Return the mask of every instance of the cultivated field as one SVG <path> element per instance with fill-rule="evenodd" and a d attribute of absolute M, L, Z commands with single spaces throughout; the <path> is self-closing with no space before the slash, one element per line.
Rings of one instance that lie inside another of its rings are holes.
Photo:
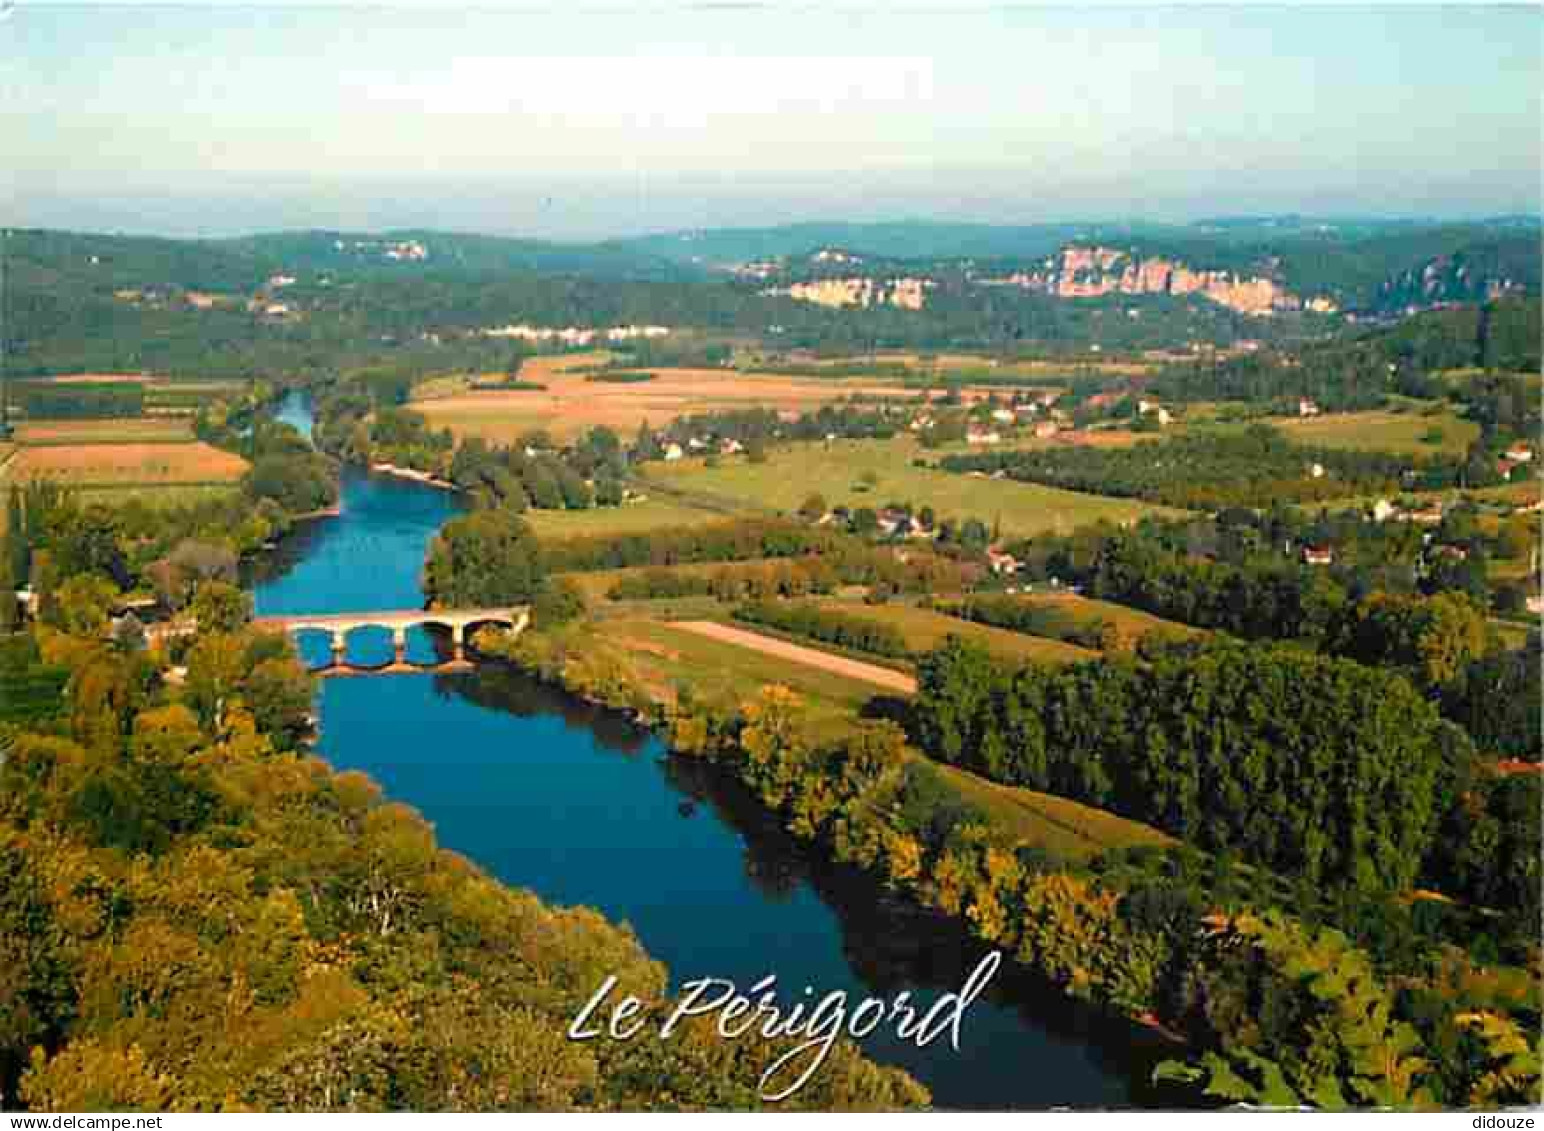
<path fill-rule="evenodd" d="M 576 584 L 590 601 L 608 600 L 606 595 L 619 581 L 660 571 L 679 576 L 700 576 L 711 577 L 724 569 L 737 570 L 760 567 L 775 570 L 799 559 L 777 558 L 764 558 L 732 562 L 704 562 L 680 563 L 669 566 L 638 566 L 613 569 L 564 573 L 560 575 Z"/>
<path fill-rule="evenodd" d="M 540 538 L 557 538 L 603 534 L 616 535 L 721 522 L 727 518 L 724 513 L 701 509 L 667 500 L 652 498 L 618 507 L 598 507 L 582 510 L 529 510 L 523 516 Z"/>
<path fill-rule="evenodd" d="M 1061 858 L 1075 860 L 1090 858 L 1108 850 L 1144 845 L 1165 846 L 1176 844 L 1175 839 L 1149 826 L 1060 797 L 988 781 L 973 774 L 941 763 L 933 763 L 938 772 L 969 802 L 1003 822 L 1030 844 Z"/>
<path fill-rule="evenodd" d="M 899 603 L 871 606 L 859 601 L 844 601 L 835 603 L 848 614 L 889 624 L 899 631 L 910 651 L 919 653 L 935 649 L 950 636 L 957 636 L 981 645 L 1000 658 L 1011 661 L 1030 661 L 1050 663 L 1067 663 L 1098 658 L 1096 652 L 1060 641 L 974 623 L 931 610 Z"/>
<path fill-rule="evenodd" d="M 731 370 L 649 368 L 655 379 L 637 383 L 594 382 L 573 371 L 570 358 L 533 358 L 523 365 L 518 379 L 546 386 L 541 390 L 476 390 L 444 380 L 428 385 L 429 396 L 414 400 L 413 407 L 435 427 L 448 427 L 459 436 L 476 436 L 505 444 L 532 430 L 545 430 L 561 441 L 570 439 L 595 426 L 608 426 L 627 438 L 644 421 L 661 428 L 680 415 L 767 406 L 785 412 L 801 412 L 856 393 L 915 396 L 915 391 L 873 380 L 846 380 L 739 374 Z"/>
<path fill-rule="evenodd" d="M 177 484 L 204 485 L 234 482 L 246 471 L 248 464 L 238 456 L 196 441 L 179 443 L 116 443 L 66 444 L 21 447 L 3 469 L 4 479 L 12 483 L 44 478 L 79 487 L 159 486 Z"/>
<path fill-rule="evenodd" d="M 190 422 L 185 418 L 163 416 L 119 419 L 24 421 L 15 427 L 16 440 L 27 446 L 82 445 L 145 443 L 172 443 L 193 442 L 194 438 Z"/>
<path fill-rule="evenodd" d="M 824 651 L 815 647 L 793 643 L 786 640 L 714 621 L 672 622 L 672 627 L 717 641 L 754 651 L 824 672 L 906 694 L 914 694 L 916 690 L 915 678 L 899 671 Z"/>
<path fill-rule="evenodd" d="M 665 486 L 724 500 L 793 513 L 813 491 L 821 494 L 830 505 L 881 507 L 891 501 L 932 506 L 940 519 L 976 517 L 990 524 L 999 521 L 1004 535 L 1032 535 L 1049 531 L 1065 532 L 1102 519 L 1124 524 L 1146 514 L 1178 514 L 1182 512 L 1134 500 L 1117 499 L 1031 484 L 972 477 L 911 466 L 914 458 L 936 459 L 907 437 L 888 441 L 837 440 L 828 448 L 820 444 L 800 444 L 775 449 L 762 465 L 740 458 L 724 460 L 718 468 L 707 468 L 702 460 L 648 464 L 646 477 Z M 861 481 L 866 472 L 878 479 L 871 488 Z"/>
<path fill-rule="evenodd" d="M 697 634 L 674 623 L 642 618 L 607 620 L 597 627 L 601 647 L 618 652 L 656 694 L 672 699 L 677 685 L 689 685 L 698 701 L 737 705 L 769 684 L 782 684 L 803 697 L 815 719 L 836 729 L 850 728 L 855 711 L 883 690 L 876 685 L 760 651 Z"/>
<path fill-rule="evenodd" d="M 1428 455 L 1462 454 L 1479 435 L 1479 425 L 1447 411 L 1431 415 L 1412 412 L 1369 411 L 1289 419 L 1272 419 L 1268 421 L 1293 440 L 1304 444 L 1364 451 L 1389 451 Z"/>
<path fill-rule="evenodd" d="M 175 485 L 103 487 L 93 487 L 77 490 L 74 495 L 83 504 L 99 503 L 114 506 L 138 503 L 154 509 L 165 509 L 197 504 L 232 496 L 237 490 L 235 483 L 215 485 Z"/>
<path fill-rule="evenodd" d="M 1074 594 L 1037 594 L 1020 597 L 1024 604 L 1036 608 L 1053 610 L 1075 628 L 1088 628 L 1100 622 L 1114 627 L 1121 637 L 1128 641 L 1134 641 L 1149 631 L 1155 631 L 1178 637 L 1208 636 L 1205 630 L 1166 619 L 1116 603 L 1093 599 Z"/>

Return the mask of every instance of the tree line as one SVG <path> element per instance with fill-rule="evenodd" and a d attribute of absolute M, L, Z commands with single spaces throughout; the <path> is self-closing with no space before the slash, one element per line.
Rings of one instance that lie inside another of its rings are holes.
<path fill-rule="evenodd" d="M 1496 963 L 1522 961 L 1524 942 L 1497 952 L 1494 919 L 1456 904 L 1351 888 L 1328 891 L 1243 864 L 1236 853 L 1208 854 L 1189 846 L 1110 849 L 1089 861 L 1027 842 L 1019 831 L 965 797 L 954 780 L 915 755 L 893 723 L 863 722 L 832 732 L 792 692 L 774 686 L 732 705 L 701 701 L 683 684 L 668 703 L 640 684 L 626 662 L 585 631 L 559 636 L 529 631 L 505 650 L 517 663 L 586 697 L 640 711 L 660 724 L 677 754 L 708 758 L 733 771 L 801 838 L 816 840 L 837 859 L 873 872 L 921 903 L 966 922 L 976 934 L 1077 997 L 1170 1027 L 1188 1038 L 1184 1062 L 1165 1066 L 1165 1076 L 1221 1099 L 1293 1105 L 1410 1107 L 1530 1102 L 1539 1088 L 1539 1063 L 1522 1038 L 1538 1020 L 1538 998 L 1532 977 Z M 1492 822 L 1473 839 L 1476 849 L 1496 830 Z M 1366 1057 L 1368 1047 L 1391 1049 L 1388 1056 Z M 1497 992 L 1475 993 L 1477 976 Z"/>
<path fill-rule="evenodd" d="M 760 601 L 742 605 L 734 610 L 734 619 L 775 629 L 797 636 L 892 659 L 903 659 L 911 654 L 906 639 L 892 624 L 823 607 L 814 603 Z"/>
<path fill-rule="evenodd" d="M 1402 678 L 1364 666 L 1277 646 L 1214 645 L 1188 657 L 1161 656 L 1146 664 L 1113 657 L 1059 669 L 1034 665 L 1012 668 L 995 663 L 986 652 L 956 641 L 919 661 L 914 736 L 929 755 L 1002 782 L 1065 796 L 1153 824 L 1209 851 L 1226 851 L 1317 885 L 1399 890 L 1412 884 L 1430 842 L 1442 799 L 1473 757 L 1472 745 Z"/>
<path fill-rule="evenodd" d="M 948 456 L 939 462 L 942 469 L 954 472 L 1006 473 L 1010 478 L 1080 491 L 1141 499 L 1187 509 L 1218 510 L 1228 507 L 1267 507 L 1278 501 L 1312 501 L 1360 494 L 1395 493 L 1402 489 L 1440 489 L 1458 484 L 1463 464 L 1446 457 L 1411 458 L 1390 453 L 1319 448 L 1292 443 L 1269 426 L 1255 425 L 1243 431 L 1190 434 L 1118 448 L 1081 446 Z"/>

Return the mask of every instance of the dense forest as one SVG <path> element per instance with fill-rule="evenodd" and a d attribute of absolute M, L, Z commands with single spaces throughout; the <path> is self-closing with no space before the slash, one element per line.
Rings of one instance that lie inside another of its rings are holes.
<path fill-rule="evenodd" d="M 0 723 L 0 956 L 7 974 L 0 1040 L 0 1096 L 36 1110 L 612 1110 L 757 1107 L 761 1070 L 789 1042 L 721 1041 L 698 1025 L 665 1040 L 573 1042 L 563 1036 L 571 1018 L 609 975 L 658 1012 L 670 1006 L 664 969 L 645 954 L 632 934 L 585 909 L 559 910 L 494 881 L 462 857 L 439 849 L 430 825 L 357 773 L 338 773 L 302 752 L 270 720 L 277 686 L 293 687 L 288 710 L 309 711 L 308 679 L 286 640 L 237 625 L 183 643 L 184 683 L 169 682 L 164 662 L 137 648 L 49 627 L 21 639 L 42 666 L 69 672 L 68 690 L 50 715 Z M 918 1106 L 927 1094 L 898 1071 L 880 1069 L 840 1044 L 820 1074 L 782 1106 L 867 1109 Z"/>
<path fill-rule="evenodd" d="M 1453 805 L 1453 783 L 1468 776 L 1473 747 L 1402 679 L 1382 671 L 1277 646 L 1216 645 L 1191 656 L 1161 656 L 1148 663 L 1109 659 L 1057 669 L 1035 665 L 1009 671 L 962 644 L 932 654 L 919 665 L 919 694 L 914 711 L 918 743 L 931 755 L 997 780 L 1072 798 L 1156 825 L 1210 851 L 1226 851 L 1315 885 L 1402 890 L 1415 880 L 1441 814 Z"/>

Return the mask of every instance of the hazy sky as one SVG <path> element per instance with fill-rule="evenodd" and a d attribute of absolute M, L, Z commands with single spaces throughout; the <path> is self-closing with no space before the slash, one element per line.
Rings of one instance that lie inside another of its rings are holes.
<path fill-rule="evenodd" d="M 298 227 L 426 226 L 562 237 L 819 218 L 876 219 L 922 216 L 1006 222 L 1282 212 L 1469 215 L 1540 210 L 1542 13 L 1537 8 L 999 8 L 904 10 L 907 5 L 724 5 L 462 11 L 417 7 L 71 5 L 22 0 L 0 25 L 0 134 L 10 191 L 7 223 L 188 234 Z"/>

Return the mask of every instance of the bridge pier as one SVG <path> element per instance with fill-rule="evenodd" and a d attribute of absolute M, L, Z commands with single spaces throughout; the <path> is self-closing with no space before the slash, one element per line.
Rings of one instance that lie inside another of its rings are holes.
<path fill-rule="evenodd" d="M 451 633 L 453 648 L 452 663 L 465 663 L 464 645 L 465 641 L 465 627 L 459 623 L 452 623 L 451 628 Z"/>
<path fill-rule="evenodd" d="M 397 625 L 392 628 L 393 660 L 394 665 L 404 665 L 407 661 L 406 649 L 407 645 L 407 625 Z"/>
<path fill-rule="evenodd" d="M 332 629 L 331 634 L 331 664 L 335 667 L 347 666 L 347 638 L 346 631 L 342 629 Z"/>

